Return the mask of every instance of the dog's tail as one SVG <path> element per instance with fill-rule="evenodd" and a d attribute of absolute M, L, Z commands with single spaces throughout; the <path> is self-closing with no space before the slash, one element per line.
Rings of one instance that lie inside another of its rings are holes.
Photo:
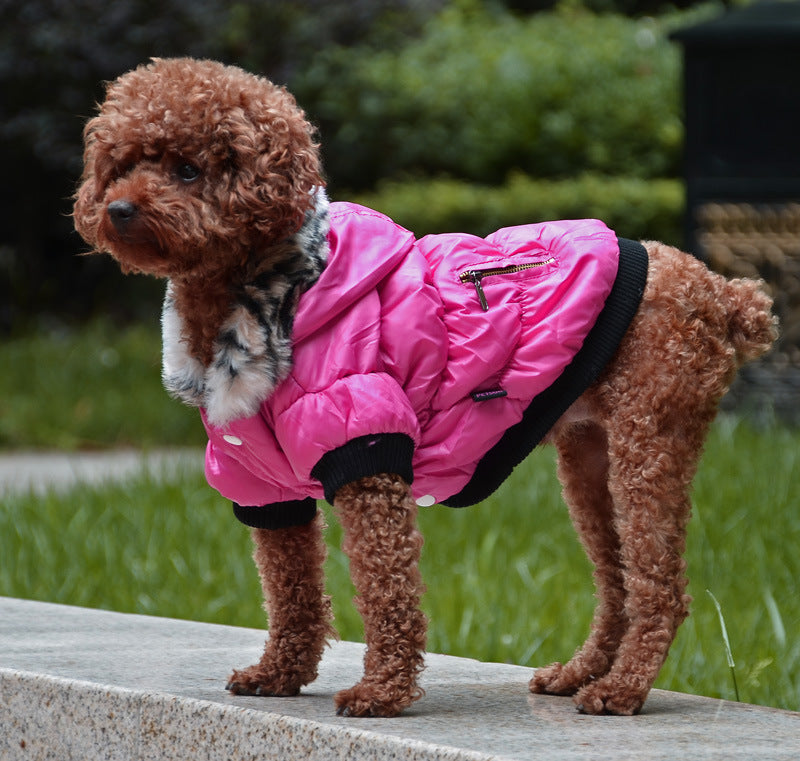
<path fill-rule="evenodd" d="M 736 354 L 737 365 L 741 365 L 757 358 L 768 351 L 778 336 L 778 320 L 771 312 L 773 300 L 765 291 L 763 282 L 749 279 L 734 279 L 727 282 L 729 330 L 729 338 Z"/>

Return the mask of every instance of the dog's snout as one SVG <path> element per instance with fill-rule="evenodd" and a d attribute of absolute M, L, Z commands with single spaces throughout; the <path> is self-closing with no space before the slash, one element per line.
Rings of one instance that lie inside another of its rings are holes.
<path fill-rule="evenodd" d="M 109 203 L 107 209 L 109 217 L 116 228 L 120 230 L 127 226 L 130 221 L 136 217 L 138 211 L 136 205 L 128 199 L 120 199 Z"/>

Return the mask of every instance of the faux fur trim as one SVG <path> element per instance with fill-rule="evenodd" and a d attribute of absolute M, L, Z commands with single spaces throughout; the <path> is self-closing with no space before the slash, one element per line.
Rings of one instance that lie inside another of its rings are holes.
<path fill-rule="evenodd" d="M 223 324 L 214 345 L 214 359 L 207 367 L 190 354 L 183 336 L 183 320 L 175 307 L 172 284 L 168 283 L 162 314 L 162 378 L 164 386 L 171 395 L 189 405 L 204 408 L 209 422 L 215 426 L 222 426 L 236 419 L 252 416 L 290 371 L 292 358 L 291 339 L 293 321 L 300 295 L 316 281 L 326 265 L 328 255 L 329 203 L 323 188 L 315 191 L 315 208 L 307 215 L 302 228 L 290 239 L 296 246 L 296 256 L 290 256 L 280 272 L 260 277 L 245 286 L 233 301 L 230 314 Z"/>

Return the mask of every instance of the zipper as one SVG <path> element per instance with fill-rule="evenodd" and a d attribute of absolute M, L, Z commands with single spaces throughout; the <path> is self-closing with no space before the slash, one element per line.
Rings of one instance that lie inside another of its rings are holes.
<path fill-rule="evenodd" d="M 489 308 L 482 282 L 483 278 L 499 275 L 513 274 L 527 270 L 537 268 L 553 262 L 555 258 L 551 257 L 545 260 L 523 264 L 487 269 L 480 269 L 468 270 L 461 273 L 459 278 L 462 283 L 472 283 L 476 290 L 482 310 L 486 312 Z"/>

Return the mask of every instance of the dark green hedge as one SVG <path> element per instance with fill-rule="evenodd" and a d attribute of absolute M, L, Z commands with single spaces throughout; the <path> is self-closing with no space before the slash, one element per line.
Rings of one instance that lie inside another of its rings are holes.
<path fill-rule="evenodd" d="M 333 183 L 342 187 L 367 188 L 376 180 L 409 174 L 446 175 L 491 184 L 502 182 L 509 171 L 518 170 L 534 176 L 561 177 L 586 172 L 647 177 L 678 176 L 683 134 L 679 87 L 680 51 L 667 38 L 667 21 L 650 19 L 635 20 L 616 15 L 596 15 L 585 11 L 544 13 L 521 19 L 466 3 L 454 3 L 432 20 L 421 38 L 412 40 L 401 50 L 325 49 L 292 82 L 293 89 L 320 127 L 327 169 Z"/>
<path fill-rule="evenodd" d="M 637 239 L 656 239 L 678 245 L 682 242 L 681 224 L 685 200 L 681 181 L 666 179 L 646 180 L 638 178 L 585 175 L 577 179 L 550 181 L 514 175 L 504 186 L 490 187 L 451 180 L 382 183 L 376 192 L 358 195 L 350 199 L 385 213 L 418 235 L 457 230 L 483 236 L 500 227 L 554 219 L 600 218 L 622 236 Z"/>

